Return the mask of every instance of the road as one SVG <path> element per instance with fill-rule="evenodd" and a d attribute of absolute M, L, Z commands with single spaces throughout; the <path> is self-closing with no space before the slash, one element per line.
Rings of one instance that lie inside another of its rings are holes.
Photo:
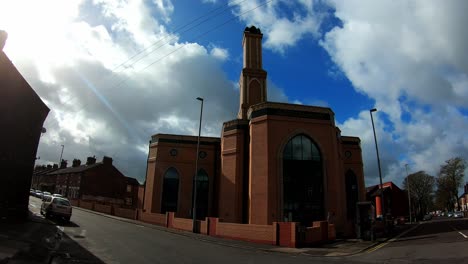
<path fill-rule="evenodd" d="M 70 239 L 64 244 L 69 246 L 75 244 L 72 248 L 64 246 L 61 251 L 67 251 L 75 261 L 79 259 L 86 263 L 231 263 L 407 263 L 440 263 L 443 259 L 445 263 L 466 263 L 468 259 L 468 240 L 460 234 L 468 235 L 468 219 L 436 221 L 425 223 L 395 241 L 384 244 L 358 255 L 347 257 L 322 257 L 299 254 L 269 252 L 253 248 L 234 247 L 203 240 L 137 224 L 118 220 L 78 209 L 74 209 L 70 223 L 63 226 L 66 236 Z M 31 196 L 30 203 L 31 210 L 40 208 L 40 200 Z"/>
<path fill-rule="evenodd" d="M 413 230 L 393 241 L 378 246 L 352 259 L 357 259 L 362 262 L 375 262 L 375 260 L 383 260 L 396 263 L 468 263 L 468 219 L 455 219 L 443 217 L 438 217 L 431 221 L 421 223 L 417 228 Z"/>

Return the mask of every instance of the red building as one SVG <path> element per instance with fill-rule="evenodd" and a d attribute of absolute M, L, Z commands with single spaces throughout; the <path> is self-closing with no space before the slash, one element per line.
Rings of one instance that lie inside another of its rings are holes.
<path fill-rule="evenodd" d="M 49 109 L 28 83 L 3 51 L 7 35 L 4 31 L 0 31 L 0 143 L 0 214 L 13 217 L 18 216 L 23 218 L 28 215 L 29 193 L 36 155 L 40 137 L 43 128 L 43 124 L 48 114 Z"/>
<path fill-rule="evenodd" d="M 112 163 L 112 158 L 108 157 L 104 157 L 102 162 L 96 162 L 96 158 L 88 156 L 86 164 L 81 165 L 81 161 L 77 159 L 73 160 L 72 167 L 67 167 L 67 161 L 62 161 L 60 168 L 44 174 L 40 174 L 40 169 L 37 174 L 39 189 L 53 193 L 61 194 L 66 197 L 72 199 L 94 200 L 106 203 L 125 205 L 129 207 L 136 207 L 138 202 L 139 183 L 136 179 L 124 176 Z"/>
<path fill-rule="evenodd" d="M 402 190 L 392 182 L 383 183 L 384 197 L 385 201 L 383 205 L 387 215 L 393 219 L 409 216 L 408 201 L 408 196 L 407 192 Z M 367 200 L 373 202 L 375 205 L 375 209 L 376 217 L 382 217 L 383 213 L 382 208 L 381 190 L 380 185 L 374 185 L 366 188 L 367 192 Z"/>
<path fill-rule="evenodd" d="M 365 200 L 365 190 L 360 142 L 360 138 L 342 136 L 339 128 L 335 126 L 334 114 L 331 108 L 270 102 L 267 101 L 267 74 L 262 65 L 262 35 L 259 29 L 252 27 L 245 29 L 242 42 L 244 53 L 243 66 L 239 82 L 240 90 L 239 111 L 236 119 L 223 123 L 221 138 L 202 137 L 200 152 L 196 153 L 197 137 L 157 134 L 153 136 L 149 155 L 144 208 L 147 212 L 160 213 L 173 210 L 177 217 L 191 218 L 195 169 L 195 158 L 199 158 L 199 170 L 197 174 L 197 215 L 200 219 L 206 216 L 216 216 L 225 222 L 270 225 L 274 222 L 299 222 L 304 226 L 311 226 L 313 221 L 329 220 L 334 223 L 338 234 L 350 235 L 354 233 L 356 202 Z"/>

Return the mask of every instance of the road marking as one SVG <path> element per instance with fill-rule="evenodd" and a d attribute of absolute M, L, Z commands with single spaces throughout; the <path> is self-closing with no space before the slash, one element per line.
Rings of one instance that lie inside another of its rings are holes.
<path fill-rule="evenodd" d="M 468 236 L 459 231 L 457 232 L 464 237 L 466 240 L 468 237 Z"/>
<path fill-rule="evenodd" d="M 450 227 L 455 231 L 456 231 L 466 239 L 468 238 L 468 236 L 463 233 L 451 225 L 449 224 Z"/>
<path fill-rule="evenodd" d="M 371 248 L 365 251 L 366 253 L 370 253 L 375 251 L 385 246 L 390 243 L 395 241 L 401 237 L 401 236 L 405 235 L 410 232 L 417 228 L 421 224 L 419 224 L 407 230 L 402 233 L 401 233 L 395 237 L 383 243 Z"/>

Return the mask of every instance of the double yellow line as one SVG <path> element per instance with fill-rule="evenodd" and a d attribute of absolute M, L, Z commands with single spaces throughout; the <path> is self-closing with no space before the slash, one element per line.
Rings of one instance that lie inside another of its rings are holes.
<path fill-rule="evenodd" d="M 376 246 L 369 249 L 364 252 L 366 253 L 370 253 L 375 251 L 385 246 L 390 243 L 395 241 L 401 237 L 402 236 L 412 231 L 421 225 L 419 224 L 407 230 L 393 238 L 386 241 L 377 245 Z"/>

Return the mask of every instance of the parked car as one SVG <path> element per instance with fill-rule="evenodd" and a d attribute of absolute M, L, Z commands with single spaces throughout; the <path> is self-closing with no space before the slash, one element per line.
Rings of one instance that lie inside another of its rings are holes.
<path fill-rule="evenodd" d="M 42 197 L 43 202 L 44 200 L 44 198 L 48 196 L 51 196 L 51 193 L 49 192 L 43 192 Z"/>
<path fill-rule="evenodd" d="M 56 197 L 64 197 L 60 194 L 54 194 L 51 196 Z"/>
<path fill-rule="evenodd" d="M 30 189 L 30 195 L 32 195 L 33 196 L 35 192 L 35 190 L 34 189 Z"/>
<path fill-rule="evenodd" d="M 42 191 L 36 191 L 35 196 L 36 197 L 42 199 L 43 195 Z"/>
<path fill-rule="evenodd" d="M 423 217 L 423 221 L 428 221 L 432 219 L 432 215 L 431 214 L 427 214 Z"/>
<path fill-rule="evenodd" d="M 70 221 L 70 220 L 72 213 L 72 207 L 68 199 L 67 199 L 60 197 L 48 196 L 42 204 L 41 207 L 41 214 L 46 216 L 44 217 L 48 218 L 53 217 L 60 217 L 66 220 L 66 221 Z"/>
<path fill-rule="evenodd" d="M 454 211 L 453 217 L 456 218 L 463 218 L 464 216 L 463 212 L 459 211 L 455 212 Z"/>
<path fill-rule="evenodd" d="M 453 217 L 453 212 L 448 212 L 447 215 L 449 217 Z"/>

